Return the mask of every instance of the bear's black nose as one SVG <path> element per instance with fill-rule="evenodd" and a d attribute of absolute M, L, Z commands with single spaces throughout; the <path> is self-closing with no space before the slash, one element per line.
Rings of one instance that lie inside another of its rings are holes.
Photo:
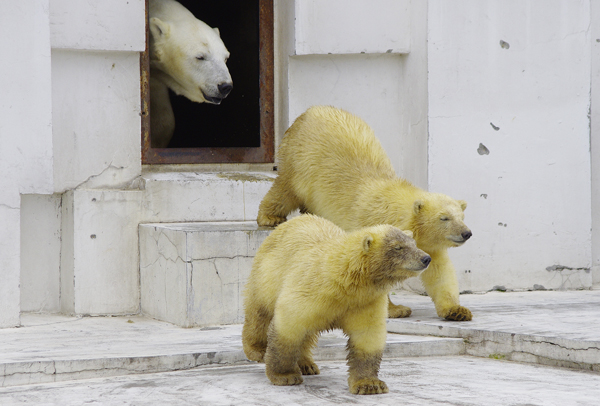
<path fill-rule="evenodd" d="M 472 232 L 470 231 L 466 231 L 461 234 L 462 238 L 466 241 L 467 240 L 472 236 Z"/>
<path fill-rule="evenodd" d="M 218 89 L 223 99 L 224 98 L 228 96 L 228 95 L 231 91 L 233 87 L 232 84 L 228 83 L 222 83 L 218 85 Z"/>
<path fill-rule="evenodd" d="M 425 256 L 421 258 L 421 262 L 426 266 L 428 266 L 429 265 L 431 261 L 431 257 L 427 255 L 428 256 Z"/>

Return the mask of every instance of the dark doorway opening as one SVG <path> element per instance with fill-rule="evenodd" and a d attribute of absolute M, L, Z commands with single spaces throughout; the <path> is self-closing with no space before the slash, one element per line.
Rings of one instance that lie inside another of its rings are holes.
<path fill-rule="evenodd" d="M 180 0 L 181 4 L 193 13 L 196 17 L 210 26 L 219 28 L 221 37 L 231 55 L 227 63 L 234 85 L 233 89 L 227 98 L 219 105 L 204 103 L 195 103 L 182 96 L 177 96 L 170 90 L 170 97 L 176 121 L 175 133 L 169 145 L 170 148 L 211 147 L 258 147 L 260 143 L 260 128 L 259 83 L 257 79 L 259 74 L 259 9 L 258 0 L 225 0 L 201 2 L 194 0 Z"/>
<path fill-rule="evenodd" d="M 227 63 L 233 82 L 233 89 L 220 105 L 192 102 L 183 96 L 178 96 L 170 91 L 170 98 L 175 116 L 175 133 L 167 148 L 152 148 L 150 123 L 148 115 L 149 99 L 149 88 L 143 83 L 149 74 L 147 51 L 142 57 L 142 86 L 143 126 L 142 159 L 144 164 L 169 163 L 232 163 L 273 162 L 274 149 L 273 128 L 273 0 L 221 0 L 205 2 L 194 0 L 178 0 L 181 4 L 209 26 L 219 28 L 221 37 L 231 55 Z"/>

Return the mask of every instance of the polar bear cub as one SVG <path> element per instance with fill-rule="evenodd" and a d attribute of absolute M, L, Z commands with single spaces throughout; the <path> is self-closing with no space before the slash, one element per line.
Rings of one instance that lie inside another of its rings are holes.
<path fill-rule="evenodd" d="M 381 225 L 364 228 L 347 233 L 328 220 L 307 213 L 280 225 L 266 238 L 256 254 L 251 272 L 245 288 L 245 322 L 242 334 L 243 348 L 249 360 L 266 362 L 266 376 L 276 385 L 294 385 L 302 383 L 302 375 L 316 375 L 320 372 L 312 357 L 312 350 L 316 343 L 320 332 L 336 328 L 341 328 L 348 337 L 349 390 L 355 394 L 375 394 L 388 392 L 387 385 L 377 377 L 386 339 L 387 295 L 393 285 L 409 277 L 416 276 L 429 265 L 431 257 L 417 247 L 410 234 L 390 225 Z"/>
<path fill-rule="evenodd" d="M 175 122 L 168 92 L 168 88 L 194 102 L 218 104 L 229 94 L 233 87 L 232 79 L 226 64 L 229 52 L 220 37 L 219 29 L 211 27 L 199 20 L 188 10 L 175 0 L 149 0 L 149 19 L 150 39 L 149 43 L 150 63 L 151 128 L 152 134 L 152 147 L 167 147 L 175 128 Z"/>

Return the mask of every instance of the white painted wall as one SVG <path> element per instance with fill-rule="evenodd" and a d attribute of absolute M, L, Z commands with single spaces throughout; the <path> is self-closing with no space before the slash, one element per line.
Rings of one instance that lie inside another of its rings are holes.
<path fill-rule="evenodd" d="M 590 2 L 585 0 L 545 1 L 483 1 L 477 0 L 454 2 L 431 0 L 429 6 L 429 189 L 467 200 L 466 222 L 472 228 L 474 236 L 465 246 L 452 252 L 460 279 L 461 289 L 486 290 L 500 284 L 508 288 L 532 288 L 535 283 L 549 289 L 591 287 L 590 136 L 588 114 L 590 106 Z M 560 271 L 546 270 L 557 265 L 573 268 Z M 481 145 L 490 151 L 484 155 Z"/>
<path fill-rule="evenodd" d="M 52 193 L 52 139 L 50 69 L 50 49 L 48 0 L 23 0 L 18 2 L 6 1 L 0 2 L 0 49 L 3 61 L 11 61 L 0 65 L 0 87 L 2 94 L 0 101 L 0 169 L 0 182 L 0 327 L 19 325 L 20 295 L 19 283 L 20 263 L 20 193 Z"/>
<path fill-rule="evenodd" d="M 76 312 L 80 314 L 131 313 L 136 311 L 139 301 L 137 282 L 137 229 L 140 191 L 125 191 L 136 186 L 134 180 L 141 175 L 140 142 L 140 76 L 139 53 L 145 49 L 145 0 L 102 0 L 51 0 L 47 2 L 31 2 L 32 8 L 43 10 L 46 16 L 45 21 L 37 23 L 36 29 L 46 32 L 45 67 L 44 86 L 51 97 L 43 107 L 31 102 L 40 96 L 38 88 L 23 87 L 16 91 L 34 109 L 23 122 L 40 117 L 51 117 L 45 128 L 50 137 L 43 150 L 50 156 L 50 166 L 43 173 L 51 181 L 44 193 L 59 193 L 54 195 L 26 195 L 21 202 L 20 228 L 22 245 L 13 249 L 16 260 L 20 262 L 21 284 L 21 311 L 55 311 Z M 98 189 L 101 197 L 91 204 L 86 197 L 86 188 Z M 20 68 L 14 75 L 29 80 L 27 69 Z M 18 315 L 19 301 L 11 299 Z M 90 236 L 94 232 L 98 236 L 90 246 Z M 36 66 L 30 57 L 26 66 Z M 18 267 L 16 267 L 16 284 L 18 293 Z M 11 33 L 9 38 L 18 38 L 20 34 Z M 19 47 L 27 49 L 27 44 L 17 43 Z M 15 11 L 8 11 L 2 15 L 11 16 Z M 22 193 L 40 193 L 22 189 Z M 62 235 L 55 236 L 57 226 Z M 71 194 L 59 195 L 68 190 Z M 18 213 L 14 220 L 19 224 Z"/>
<path fill-rule="evenodd" d="M 107 188 L 124 187 L 141 174 L 141 159 L 140 136 L 141 126 L 140 113 L 139 52 L 92 52 L 52 49 L 53 122 L 55 167 L 54 174 L 55 191 L 61 192 L 81 186 L 95 188 Z"/>
<path fill-rule="evenodd" d="M 21 199 L 21 236 L 20 277 L 21 311 L 28 312 L 47 312 L 54 313 L 59 311 L 60 285 L 61 235 L 61 208 L 62 200 L 61 195 L 31 194 L 22 194 Z"/>
<path fill-rule="evenodd" d="M 591 203 L 592 213 L 592 260 L 593 264 L 592 269 L 593 283 L 600 286 L 600 24 L 594 23 L 590 26 L 591 32 L 591 56 L 592 60 L 591 91 L 591 168 L 591 185 L 592 199 Z M 591 18 L 592 22 L 596 22 L 600 21 L 600 0 L 591 0 Z"/>
<path fill-rule="evenodd" d="M 427 102 L 426 83 L 427 61 L 426 50 L 427 2 L 375 0 L 296 0 L 295 5 L 294 55 L 289 60 L 288 80 L 289 90 L 289 123 L 311 106 L 320 104 L 331 105 L 345 109 L 361 117 L 371 126 L 389 154 L 396 171 L 420 186 L 426 187 L 427 160 L 418 155 L 426 153 L 427 124 L 426 120 Z"/>
<path fill-rule="evenodd" d="M 410 49 L 410 0 L 295 0 L 295 7 L 296 22 L 295 27 L 295 49 L 297 55 L 327 54 L 384 53 L 408 53 Z"/>

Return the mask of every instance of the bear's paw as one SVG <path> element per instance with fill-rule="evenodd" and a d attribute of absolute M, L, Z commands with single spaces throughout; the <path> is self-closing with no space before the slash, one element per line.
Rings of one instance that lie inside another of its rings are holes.
<path fill-rule="evenodd" d="M 301 375 L 295 372 L 287 373 L 282 374 L 276 373 L 272 373 L 268 374 L 268 377 L 273 384 L 279 386 L 285 386 L 298 385 L 303 383 L 303 379 Z"/>
<path fill-rule="evenodd" d="M 259 350 L 252 348 L 245 348 L 244 350 L 247 358 L 248 360 L 253 361 L 260 362 L 264 362 L 264 360 L 265 350 Z"/>
<path fill-rule="evenodd" d="M 378 379 L 368 378 L 364 378 L 366 379 L 361 379 L 351 384 L 350 388 L 350 392 L 353 394 L 365 395 L 374 394 L 380 394 L 389 392 L 387 385 L 382 381 Z"/>
<path fill-rule="evenodd" d="M 320 371 L 317 365 L 313 362 L 309 362 L 303 363 L 299 362 L 298 365 L 301 371 L 302 375 L 319 375 Z"/>
<path fill-rule="evenodd" d="M 394 305 L 390 300 L 388 308 L 388 317 L 391 318 L 405 318 L 410 316 L 412 312 L 410 308 L 402 305 Z"/>
<path fill-rule="evenodd" d="M 472 315 L 471 311 L 467 308 L 459 305 L 456 305 L 447 310 L 445 315 L 443 316 L 446 320 L 453 321 L 472 321 Z"/>
<path fill-rule="evenodd" d="M 277 216 L 273 215 L 268 215 L 263 213 L 259 213 L 257 217 L 257 223 L 259 226 L 274 227 L 286 221 L 286 217 Z"/>

